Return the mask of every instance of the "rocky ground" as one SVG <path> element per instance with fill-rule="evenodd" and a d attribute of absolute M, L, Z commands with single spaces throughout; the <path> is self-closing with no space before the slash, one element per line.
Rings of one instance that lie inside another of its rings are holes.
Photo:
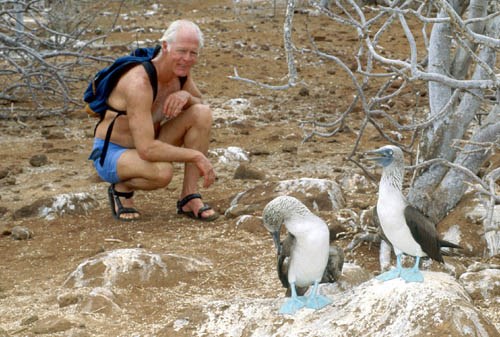
<path fill-rule="evenodd" d="M 239 75 L 272 84 L 284 84 L 287 68 L 282 46 L 283 7 L 278 7 L 276 17 L 270 4 L 260 4 L 254 10 L 242 5 L 236 13 L 232 1 L 182 1 L 173 8 L 167 5 L 126 7 L 128 15 L 117 22 L 123 29 L 111 35 L 107 43 L 119 45 L 126 41 L 157 39 L 169 21 L 182 17 L 196 20 L 206 35 L 206 46 L 194 71 L 195 78 L 215 116 L 210 155 L 218 174 L 218 181 L 210 188 L 201 190 L 204 200 L 224 215 L 212 223 L 197 222 L 175 214 L 175 203 L 180 192 L 182 166 L 176 165 L 177 176 L 165 190 L 137 193 L 135 203 L 143 215 L 139 221 L 123 223 L 112 219 L 106 193 L 107 185 L 97 179 L 87 158 L 91 147 L 94 121 L 80 111 L 67 118 L 58 117 L 24 121 L 2 120 L 0 126 L 0 231 L 0 336 L 31 336 L 44 333 L 56 336 L 180 336 L 205 335 L 196 330 L 208 317 L 203 309 L 218 300 L 238 300 L 280 299 L 284 293 L 275 272 L 275 254 L 271 238 L 260 224 L 261 207 L 275 194 L 275 184 L 282 181 L 309 178 L 333 181 L 342 189 L 343 204 L 338 209 L 316 204 L 316 211 L 338 234 L 335 244 L 347 249 L 356 234 L 366 229 L 368 215 L 377 198 L 377 184 L 347 158 L 353 149 L 362 116 L 352 116 L 343 130 L 332 138 L 313 138 L 306 142 L 299 121 L 308 119 L 331 120 L 351 102 L 352 88 L 346 85 L 347 77 L 338 69 L 305 54 L 301 60 L 300 74 L 304 84 L 286 91 L 270 91 L 228 78 L 237 66 Z M 450 235 L 450 229 L 459 224 L 462 233 L 461 242 L 466 247 L 460 256 L 450 257 L 453 266 L 451 273 L 457 276 L 475 263 L 499 264 L 498 259 L 483 259 L 484 243 L 481 238 L 482 224 L 469 214 L 476 203 L 470 193 L 438 227 L 441 233 Z M 328 19 L 313 16 L 306 11 L 296 15 L 295 20 L 301 28 L 307 23 L 317 40 L 349 58 L 355 37 L 346 31 L 333 33 L 327 30 Z M 346 261 L 376 275 L 379 269 L 379 243 L 362 242 L 356 249 L 346 253 Z M 500 326 L 498 288 L 496 283 L 496 299 L 477 298 L 475 305 L 493 325 Z M 362 151 L 386 144 L 374 128 L 368 128 L 360 144 Z M 251 190 L 254 199 L 236 207 L 230 203 L 241 193 Z M 144 261 L 154 268 L 153 275 L 133 274 L 128 268 L 142 270 Z M 161 265 L 155 254 L 173 262 L 167 264 L 168 278 L 155 268 Z M 394 115 L 412 103 L 407 96 L 393 106 Z M 104 53 L 124 54 L 124 47 L 112 47 Z M 447 272 L 451 270 L 433 264 L 432 269 Z M 146 27 L 145 32 L 135 33 L 135 27 Z M 153 8 L 156 12 L 151 16 L 143 14 Z M 373 167 L 370 172 L 377 177 L 379 172 Z M 111 273 L 103 267 L 115 265 Z M 251 336 L 251 328 L 240 335 Z M 306 43 L 303 35 L 296 43 Z M 13 231 L 16 226 L 29 230 Z M 394 32 L 395 39 L 403 35 L 399 32 Z"/>

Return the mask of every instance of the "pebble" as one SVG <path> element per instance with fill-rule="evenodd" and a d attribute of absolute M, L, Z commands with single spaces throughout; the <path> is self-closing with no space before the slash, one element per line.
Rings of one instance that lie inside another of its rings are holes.
<path fill-rule="evenodd" d="M 248 180 L 264 180 L 265 178 L 265 173 L 262 172 L 256 169 L 252 168 L 247 165 L 243 164 L 240 164 L 236 170 L 233 178 L 235 179 Z"/>
<path fill-rule="evenodd" d="M 27 227 L 21 226 L 14 226 L 11 231 L 11 237 L 15 240 L 26 240 L 32 238 L 33 234 L 32 233 Z"/>
<path fill-rule="evenodd" d="M 45 165 L 48 163 L 48 159 L 46 155 L 44 154 L 39 154 L 32 156 L 29 162 L 30 162 L 31 166 L 36 167 L 40 167 Z"/>

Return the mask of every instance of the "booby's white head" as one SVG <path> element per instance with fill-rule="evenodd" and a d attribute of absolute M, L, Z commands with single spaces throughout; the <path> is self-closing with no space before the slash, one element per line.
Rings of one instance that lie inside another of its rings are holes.
<path fill-rule="evenodd" d="M 268 203 L 265 207 L 263 211 L 263 223 L 265 227 L 269 232 L 273 232 L 280 229 L 283 223 L 285 223 L 288 218 L 299 215 L 305 216 L 311 214 L 310 210 L 301 202 L 297 199 L 293 197 L 289 196 L 279 196 L 274 199 Z"/>
<path fill-rule="evenodd" d="M 376 155 L 376 157 L 369 157 L 366 159 L 375 161 L 381 166 L 385 168 L 393 165 L 402 167 L 404 164 L 404 158 L 403 151 L 399 147 L 392 145 L 386 145 L 376 150 L 368 151 L 367 154 Z"/>
<path fill-rule="evenodd" d="M 311 215 L 311 212 L 302 202 L 295 198 L 290 196 L 279 196 L 268 203 L 264 208 L 262 216 L 264 226 L 273 236 L 275 245 L 278 250 L 280 245 L 279 236 L 281 226 L 294 216 L 304 216 Z"/>

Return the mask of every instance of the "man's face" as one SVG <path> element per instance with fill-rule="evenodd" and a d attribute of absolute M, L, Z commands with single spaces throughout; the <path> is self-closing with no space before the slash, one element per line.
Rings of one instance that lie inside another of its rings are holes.
<path fill-rule="evenodd" d="M 197 61 L 199 49 L 199 42 L 196 34 L 194 31 L 184 30 L 180 30 L 177 34 L 176 41 L 170 44 L 169 54 L 171 58 L 173 67 L 173 72 L 178 76 L 187 76 L 191 68 Z"/>

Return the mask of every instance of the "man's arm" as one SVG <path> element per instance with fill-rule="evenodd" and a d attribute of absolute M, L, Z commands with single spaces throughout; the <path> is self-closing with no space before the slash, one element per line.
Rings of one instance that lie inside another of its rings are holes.
<path fill-rule="evenodd" d="M 204 186 L 208 188 L 215 180 L 215 174 L 212 166 L 210 162 L 202 152 L 196 150 L 183 147 L 178 147 L 155 139 L 155 135 L 153 122 L 151 114 L 153 94 L 149 80 L 146 75 L 137 74 L 130 80 L 124 81 L 123 91 L 126 92 L 127 112 L 127 116 L 129 124 L 129 128 L 133 139 L 134 145 L 141 159 L 151 162 L 192 162 L 198 167 L 201 176 L 204 176 Z"/>
<path fill-rule="evenodd" d="M 195 104 L 199 104 L 203 103 L 202 97 L 201 93 L 192 79 L 191 76 L 189 76 L 182 89 L 169 95 L 166 100 L 164 106 L 164 115 L 169 118 L 174 118 L 184 110 Z"/>
<path fill-rule="evenodd" d="M 189 99 L 185 106 L 183 108 L 185 109 L 192 105 L 196 104 L 200 104 L 203 103 L 202 95 L 198 88 L 197 87 L 191 76 L 189 76 L 183 87 L 180 91 L 185 91 L 189 93 L 190 94 Z"/>
<path fill-rule="evenodd" d="M 140 157 L 144 160 L 152 162 L 193 162 L 199 154 L 199 151 L 182 148 L 155 139 L 155 135 L 154 126 L 151 114 L 153 94 L 149 81 L 141 76 L 139 79 L 129 80 L 122 90 L 126 90 L 127 117 L 129 124 L 129 128 L 134 142 L 134 146 L 137 150 Z"/>

